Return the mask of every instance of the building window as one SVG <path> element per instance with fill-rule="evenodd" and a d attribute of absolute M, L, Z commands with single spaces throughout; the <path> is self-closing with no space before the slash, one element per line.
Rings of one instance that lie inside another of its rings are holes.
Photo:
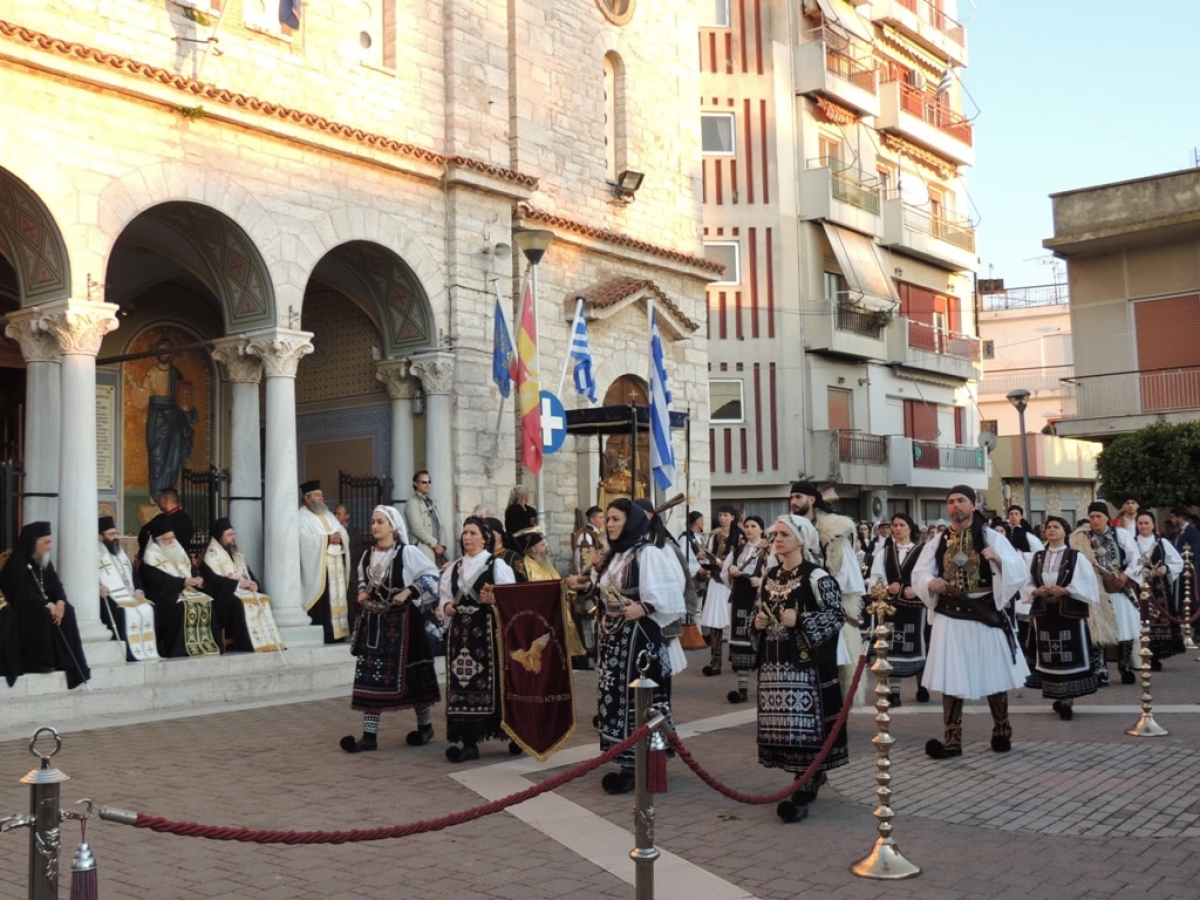
<path fill-rule="evenodd" d="M 889 499 L 887 505 L 889 520 L 898 514 L 909 515 L 910 502 L 906 499 L 896 499 L 898 500 Z"/>
<path fill-rule="evenodd" d="M 280 5 L 278 0 L 243 0 L 244 21 L 247 28 L 275 36 L 284 36 L 280 19 Z"/>
<path fill-rule="evenodd" d="M 828 426 L 830 430 L 850 431 L 853 427 L 852 391 L 843 388 L 827 387 Z"/>
<path fill-rule="evenodd" d="M 832 303 L 846 302 L 849 296 L 849 286 L 845 278 L 840 273 L 823 272 L 823 281 L 824 299 Z"/>
<path fill-rule="evenodd" d="M 821 165 L 825 167 L 840 168 L 837 164 L 841 161 L 842 149 L 841 141 L 820 133 L 818 137 L 818 148 Z"/>
<path fill-rule="evenodd" d="M 363 0 L 359 7 L 361 19 L 357 26 L 358 34 L 356 42 L 365 64 L 382 68 L 395 68 L 395 0 Z"/>
<path fill-rule="evenodd" d="M 935 524 L 940 519 L 945 521 L 947 509 L 944 501 L 938 500 L 922 500 L 921 503 L 923 520 L 920 524 L 927 526 Z"/>
<path fill-rule="evenodd" d="M 739 380 L 710 381 L 709 385 L 710 393 L 710 423 L 735 424 L 744 422 L 743 407 L 743 382 Z"/>
<path fill-rule="evenodd" d="M 740 264 L 739 243 L 721 243 L 705 243 L 705 256 L 708 260 L 721 264 L 725 267 L 724 273 L 720 279 L 710 283 L 715 285 L 740 284 Z"/>
<path fill-rule="evenodd" d="M 735 151 L 735 121 L 733 113 L 703 113 L 701 117 L 702 123 L 702 150 L 704 154 L 721 155 L 733 155 Z"/>
<path fill-rule="evenodd" d="M 628 168 L 628 151 L 626 105 L 626 77 L 625 68 L 618 54 L 610 52 L 605 54 L 603 62 L 605 103 L 604 113 L 605 135 L 606 175 L 609 181 L 615 181 L 619 173 Z"/>
<path fill-rule="evenodd" d="M 731 22 L 730 11 L 730 0 L 709 0 L 713 4 L 710 8 L 711 12 L 711 19 L 707 22 L 701 21 L 701 27 L 729 27 Z"/>
<path fill-rule="evenodd" d="M 998 420 L 981 420 L 979 427 L 980 434 L 986 432 L 990 432 L 995 435 L 998 435 Z"/>

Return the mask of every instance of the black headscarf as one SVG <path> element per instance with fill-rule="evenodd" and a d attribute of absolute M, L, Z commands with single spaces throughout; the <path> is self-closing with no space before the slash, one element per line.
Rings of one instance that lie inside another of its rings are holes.
<path fill-rule="evenodd" d="M 609 503 L 609 508 L 615 508 L 623 512 L 627 518 L 622 531 L 618 538 L 610 542 L 611 553 L 615 554 L 630 549 L 647 538 L 651 529 L 651 523 L 643 509 L 625 498 L 620 498 Z"/>
<path fill-rule="evenodd" d="M 483 540 L 483 546 L 485 551 L 494 554 L 494 532 L 488 523 L 490 520 L 479 517 L 471 516 L 465 519 L 463 523 L 463 528 L 469 525 L 474 525 L 480 530 Z M 465 549 L 462 545 L 461 536 L 460 537 L 460 550 L 465 556 Z"/>
<path fill-rule="evenodd" d="M 666 546 L 668 541 L 672 540 L 670 535 L 666 528 L 661 516 L 654 514 L 653 504 L 648 499 L 640 498 L 634 503 L 649 515 L 650 523 L 650 538 L 656 547 L 662 548 Z"/>

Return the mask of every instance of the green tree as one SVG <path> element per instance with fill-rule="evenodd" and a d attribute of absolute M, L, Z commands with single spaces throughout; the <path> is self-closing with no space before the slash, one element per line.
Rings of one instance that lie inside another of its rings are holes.
<path fill-rule="evenodd" d="M 1139 497 L 1142 505 L 1148 507 L 1168 507 L 1180 504 L 1200 504 L 1200 420 L 1177 424 L 1157 423 L 1118 438 L 1102 451 L 1097 460 L 1098 475 L 1107 498 L 1126 492 L 1135 492 Z"/>

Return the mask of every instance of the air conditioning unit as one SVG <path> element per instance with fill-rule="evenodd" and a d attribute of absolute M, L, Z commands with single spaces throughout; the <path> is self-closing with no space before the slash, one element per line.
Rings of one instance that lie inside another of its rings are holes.
<path fill-rule="evenodd" d="M 924 90 L 926 85 L 926 77 L 921 71 L 911 70 L 905 74 L 905 82 L 910 86 L 919 90 Z"/>
<path fill-rule="evenodd" d="M 864 512 L 871 522 L 877 522 L 881 520 L 885 517 L 887 502 L 887 492 L 870 492 L 867 496 Z"/>
<path fill-rule="evenodd" d="M 982 358 L 985 360 L 991 360 L 995 358 L 995 340 L 982 340 Z"/>

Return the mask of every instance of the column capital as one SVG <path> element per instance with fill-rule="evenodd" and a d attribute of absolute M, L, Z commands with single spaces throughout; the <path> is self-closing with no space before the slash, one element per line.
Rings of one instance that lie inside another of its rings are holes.
<path fill-rule="evenodd" d="M 281 328 L 247 335 L 246 353 L 261 358 L 266 376 L 294 378 L 301 358 L 313 352 L 312 333 L 296 330 Z"/>
<path fill-rule="evenodd" d="M 230 382 L 256 384 L 261 382 L 263 371 L 263 361 L 259 357 L 250 355 L 246 338 L 242 336 L 236 336 L 214 340 L 211 353 L 213 359 L 220 364 Z"/>
<path fill-rule="evenodd" d="M 49 331 L 49 325 L 43 321 L 43 309 L 37 306 L 17 310 L 8 314 L 5 335 L 19 344 L 25 363 L 44 362 L 61 363 L 61 354 L 56 337 Z"/>
<path fill-rule="evenodd" d="M 426 395 L 450 394 L 454 383 L 455 367 L 455 357 L 452 353 L 437 352 L 412 358 L 410 366 L 411 374 L 419 379 Z"/>
<path fill-rule="evenodd" d="M 96 356 L 105 335 L 117 328 L 119 324 L 117 317 L 118 306 L 110 303 L 75 299 L 69 299 L 41 306 L 38 329 L 50 334 L 55 340 L 62 355 Z"/>
<path fill-rule="evenodd" d="M 389 359 L 376 364 L 375 371 L 377 380 L 385 384 L 391 399 L 412 399 L 417 396 L 420 388 L 420 383 L 411 371 L 411 364 L 409 360 Z"/>

